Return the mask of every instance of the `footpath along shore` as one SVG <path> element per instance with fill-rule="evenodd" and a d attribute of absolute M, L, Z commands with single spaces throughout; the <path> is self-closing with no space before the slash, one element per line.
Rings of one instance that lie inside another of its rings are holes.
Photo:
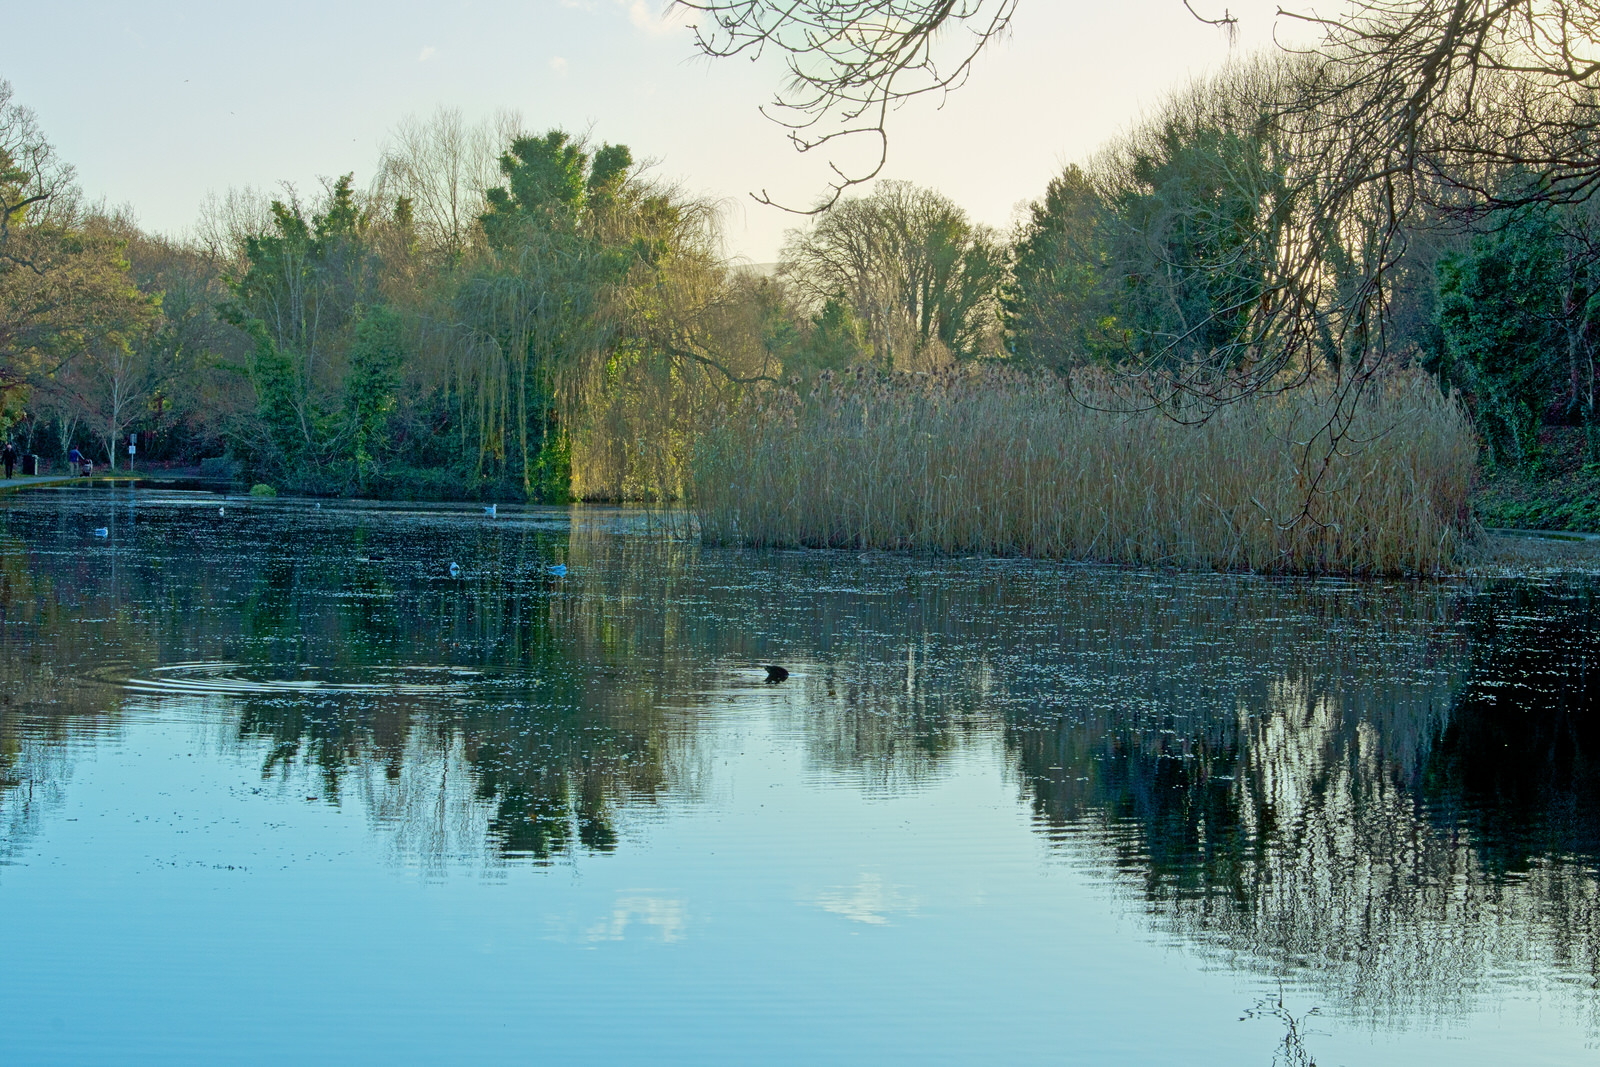
<path fill-rule="evenodd" d="M 32 476 L 16 476 L 7 480 L 0 475 L 0 492 L 44 485 L 79 483 L 91 485 L 113 482 L 136 480 L 148 477 L 137 472 L 118 471 L 87 476 L 73 475 L 68 473 Z"/>

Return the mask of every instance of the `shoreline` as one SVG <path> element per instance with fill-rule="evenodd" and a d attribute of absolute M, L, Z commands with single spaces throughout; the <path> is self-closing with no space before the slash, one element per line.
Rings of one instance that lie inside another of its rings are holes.
<path fill-rule="evenodd" d="M 1414 577 L 1482 577 L 1542 570 L 1600 571 L 1600 533 L 1503 527 L 1482 528 L 1482 537 L 1464 550 L 1457 569 L 1447 574 Z M 143 487 L 215 492 L 226 495 L 248 494 L 235 483 L 200 479 L 190 474 L 128 472 L 120 471 L 83 477 L 68 474 L 21 477 L 0 481 L 0 495 L 29 488 L 71 485 L 106 488 L 133 483 L 148 483 Z M 378 497 L 347 497 L 342 501 L 387 504 L 417 502 Z M 475 501 L 438 501 L 433 503 L 476 507 Z M 628 504 L 611 503 L 588 506 L 629 508 Z M 287 502 L 298 498 L 294 495 L 275 498 Z M 1312 574 L 1301 574 L 1297 577 L 1316 577 Z"/>
<path fill-rule="evenodd" d="M 105 482 L 110 483 L 144 479 L 144 475 L 119 471 L 87 476 L 67 474 L 24 476 L 19 475 L 9 479 L 0 478 L 0 492 L 17 491 L 32 487 L 73 483 L 94 484 Z"/>

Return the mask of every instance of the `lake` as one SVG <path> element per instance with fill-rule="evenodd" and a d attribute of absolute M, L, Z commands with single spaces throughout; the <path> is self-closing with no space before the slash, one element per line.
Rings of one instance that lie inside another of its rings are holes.
<path fill-rule="evenodd" d="M 0 1053 L 4 1063 L 466 1061 L 737 1063 L 1577 1064 L 1600 1053 L 1600 585 L 1572 575 L 1414 583 L 1272 579 L 982 559 L 708 549 L 649 512 L 379 505 L 72 486 L 0 496 Z M 787 666 L 789 680 L 766 685 L 764 663 Z"/>

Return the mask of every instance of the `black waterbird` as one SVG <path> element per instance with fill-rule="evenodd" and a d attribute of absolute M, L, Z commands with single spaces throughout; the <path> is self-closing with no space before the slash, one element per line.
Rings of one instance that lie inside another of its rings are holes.
<path fill-rule="evenodd" d="M 773 665 L 763 665 L 767 675 L 765 682 L 768 684 L 774 684 L 783 682 L 789 677 L 789 673 L 783 666 Z"/>

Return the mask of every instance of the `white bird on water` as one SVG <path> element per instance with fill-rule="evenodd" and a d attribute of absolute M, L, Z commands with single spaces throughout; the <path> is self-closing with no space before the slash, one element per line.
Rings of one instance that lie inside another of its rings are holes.
<path fill-rule="evenodd" d="M 567 568 L 565 564 L 556 564 L 548 567 L 547 569 L 550 574 L 557 576 L 565 576 L 567 573 Z"/>
<path fill-rule="evenodd" d="M 461 573 L 461 569 L 457 563 L 453 562 L 449 566 L 449 573 L 451 578 L 458 578 Z"/>
<path fill-rule="evenodd" d="M 103 527 L 94 529 L 94 536 L 99 537 L 108 537 L 108 529 Z"/>
<path fill-rule="evenodd" d="M 484 508 L 484 512 L 487 516 L 492 518 L 496 517 L 497 511 L 497 504 L 490 504 Z"/>

